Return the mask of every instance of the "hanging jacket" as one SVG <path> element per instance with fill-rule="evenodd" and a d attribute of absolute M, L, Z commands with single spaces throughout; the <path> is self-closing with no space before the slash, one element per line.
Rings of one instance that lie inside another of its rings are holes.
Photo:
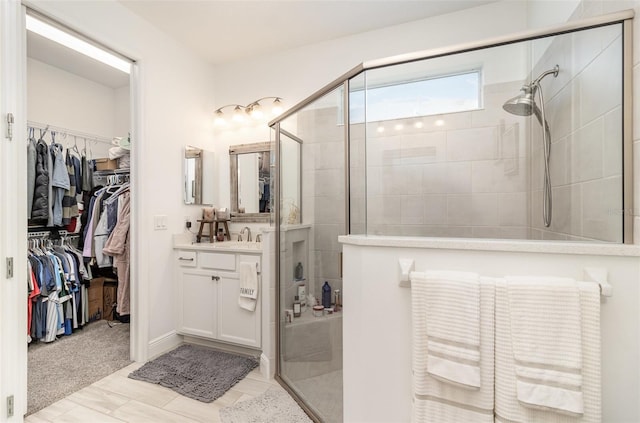
<path fill-rule="evenodd" d="M 51 176 L 51 182 L 53 193 L 52 201 L 53 219 L 53 226 L 61 226 L 63 223 L 63 198 L 65 193 L 70 187 L 70 180 L 69 175 L 63 154 L 63 146 L 55 142 L 51 145 L 50 149 L 53 165 Z"/>
<path fill-rule="evenodd" d="M 68 149 L 67 151 L 65 163 L 68 174 L 69 188 L 64 193 L 62 200 L 62 223 L 64 226 L 68 225 L 73 217 L 77 217 L 79 215 L 76 195 L 76 187 L 77 181 L 75 168 L 73 159 Z"/>
<path fill-rule="evenodd" d="M 44 140 L 40 139 L 36 145 L 36 162 L 35 183 L 31 219 L 42 221 L 42 220 L 47 221 L 49 216 L 49 169 L 48 165 L 49 159 L 49 150 L 48 146 Z"/>
<path fill-rule="evenodd" d="M 33 130 L 32 127 L 29 131 L 30 134 L 28 142 L 27 151 L 27 199 L 28 203 L 27 208 L 27 217 L 31 218 L 32 207 L 35 187 L 36 171 L 36 160 L 37 156 L 36 149 L 36 141 L 33 135 Z"/>

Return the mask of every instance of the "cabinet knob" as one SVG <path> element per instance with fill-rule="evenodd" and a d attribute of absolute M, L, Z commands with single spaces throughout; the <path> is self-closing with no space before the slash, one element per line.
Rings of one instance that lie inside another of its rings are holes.
<path fill-rule="evenodd" d="M 220 280 L 220 277 L 218 276 L 212 276 L 211 278 L 213 279 L 211 280 L 218 281 Z"/>

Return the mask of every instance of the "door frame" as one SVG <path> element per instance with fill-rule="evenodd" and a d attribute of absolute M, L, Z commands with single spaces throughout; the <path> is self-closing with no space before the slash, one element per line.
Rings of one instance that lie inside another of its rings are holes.
<path fill-rule="evenodd" d="M 26 187 L 27 170 L 19 163 L 27 163 L 26 150 L 19 140 L 26 140 L 27 111 L 26 106 L 27 71 L 26 66 L 26 34 L 25 21 L 26 7 L 30 7 L 55 21 L 72 28 L 66 18 L 45 2 L 34 4 L 28 0 L 7 0 L 0 2 L 0 123 L 2 135 L 0 139 L 0 340 L 0 422 L 21 422 L 27 410 L 27 333 L 19 328 L 26 327 L 26 311 L 27 293 L 22 283 L 27 279 L 27 261 L 25 252 L 27 247 Z M 142 83 L 144 68 L 137 59 L 140 55 L 130 53 L 128 46 L 116 45 L 111 49 L 123 52 L 133 60 L 130 78 L 130 114 L 131 136 L 136 141 L 131 150 L 132 169 L 130 178 L 132 195 L 130 225 L 130 277 L 133 282 L 130 287 L 131 320 L 130 345 L 130 359 L 136 361 L 145 361 L 148 357 L 149 340 L 148 319 L 149 313 L 148 288 L 148 270 L 139 263 L 148 263 L 148 254 L 143 235 L 141 218 L 144 208 L 140 181 L 146 167 L 140 156 L 146 145 L 141 120 L 144 113 L 142 104 L 143 92 Z M 6 113 L 14 114 L 13 141 L 7 141 L 4 136 L 7 130 Z M 6 278 L 5 257 L 13 257 L 14 278 Z M 94 30 L 85 26 L 79 32 L 91 39 L 101 38 Z M 11 394 L 14 398 L 14 417 L 7 417 L 7 399 Z"/>

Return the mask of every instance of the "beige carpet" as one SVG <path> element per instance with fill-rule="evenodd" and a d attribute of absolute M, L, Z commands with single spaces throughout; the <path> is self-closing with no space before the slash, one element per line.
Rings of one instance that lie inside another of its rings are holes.
<path fill-rule="evenodd" d="M 31 414 L 109 375 L 131 363 L 129 359 L 129 324 L 117 324 L 110 328 L 106 321 L 102 320 L 87 325 L 84 329 L 75 331 L 72 335 L 63 337 L 51 343 L 39 343 L 30 345 L 28 351 L 28 407 L 27 414 Z"/>

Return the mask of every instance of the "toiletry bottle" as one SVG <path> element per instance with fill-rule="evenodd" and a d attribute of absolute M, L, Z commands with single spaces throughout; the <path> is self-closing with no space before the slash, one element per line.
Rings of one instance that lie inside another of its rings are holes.
<path fill-rule="evenodd" d="M 326 280 L 322 288 L 322 303 L 323 307 L 328 308 L 332 307 L 331 306 L 331 288 L 327 281 Z"/>
<path fill-rule="evenodd" d="M 303 278 L 303 267 L 301 262 L 298 262 L 295 269 L 295 279 L 298 280 L 302 280 Z"/>
<path fill-rule="evenodd" d="M 341 310 L 341 293 L 339 289 L 337 289 L 333 292 L 335 292 L 335 300 L 334 311 L 338 312 L 339 311 Z"/>
<path fill-rule="evenodd" d="M 301 304 L 302 310 L 303 312 L 306 308 L 307 303 L 306 296 L 306 284 L 302 283 L 298 285 L 297 290 L 298 296 Z"/>
<path fill-rule="evenodd" d="M 300 317 L 301 315 L 301 305 L 299 299 L 299 298 L 296 294 L 293 304 L 293 316 L 296 317 Z"/>
<path fill-rule="evenodd" d="M 224 232 L 222 228 L 219 228 L 216 239 L 218 240 L 216 241 L 224 241 Z"/>

